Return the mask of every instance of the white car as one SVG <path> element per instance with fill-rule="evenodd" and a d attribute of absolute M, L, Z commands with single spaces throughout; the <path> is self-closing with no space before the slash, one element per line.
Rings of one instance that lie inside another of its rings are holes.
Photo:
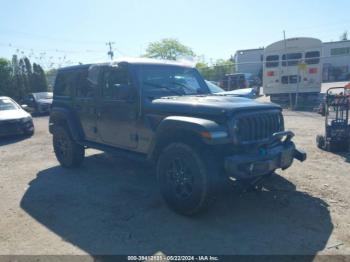
<path fill-rule="evenodd" d="M 30 136 L 34 135 L 34 126 L 33 121 L 31 115 L 27 112 L 13 100 L 10 97 L 0 96 L 0 136 L 5 136 L 18 134 L 22 134 Z"/>
<path fill-rule="evenodd" d="M 212 94 L 225 95 L 229 95 L 247 98 L 252 99 L 256 98 L 256 94 L 254 88 L 247 88 L 239 89 L 228 91 L 226 91 L 220 87 L 213 83 L 209 81 L 205 80 L 206 83 L 209 89 Z"/>

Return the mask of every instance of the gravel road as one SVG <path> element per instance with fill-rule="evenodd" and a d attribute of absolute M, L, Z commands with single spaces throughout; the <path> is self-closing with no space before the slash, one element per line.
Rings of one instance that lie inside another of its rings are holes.
<path fill-rule="evenodd" d="M 315 113 L 284 111 L 286 127 L 295 132 L 297 145 L 308 152 L 308 160 L 302 164 L 297 162 L 288 170 L 280 171 L 267 182 L 263 191 L 241 194 L 237 187 L 233 187 L 204 215 L 194 218 L 188 218 L 177 215 L 167 208 L 160 197 L 152 170 L 137 163 L 113 157 L 95 150 L 88 150 L 83 166 L 79 169 L 68 170 L 60 167 L 54 156 L 51 143 L 51 136 L 48 132 L 48 117 L 35 117 L 36 134 L 31 138 L 9 138 L 0 140 L 0 254 L 88 254 L 92 255 L 105 254 L 145 254 L 150 255 L 159 251 L 168 254 L 350 254 L 350 154 L 339 155 L 320 151 L 315 145 L 315 135 L 323 130 L 323 118 Z"/>

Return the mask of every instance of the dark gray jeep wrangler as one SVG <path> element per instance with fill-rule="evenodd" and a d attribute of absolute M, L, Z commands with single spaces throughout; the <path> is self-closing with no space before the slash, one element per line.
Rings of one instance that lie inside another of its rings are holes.
<path fill-rule="evenodd" d="M 284 122 L 280 107 L 270 103 L 259 103 L 253 100 L 226 95 L 211 94 L 204 80 L 196 69 L 182 64 L 138 59 L 140 60 L 125 60 L 109 64 L 95 64 L 74 66 L 60 69 L 56 79 L 49 128 L 53 136 L 53 146 L 57 159 L 63 167 L 77 167 L 83 162 L 85 148 L 93 148 L 140 160 L 145 160 L 154 164 L 161 192 L 167 204 L 180 214 L 191 215 L 204 210 L 212 196 L 220 190 L 222 183 L 231 178 L 247 181 L 256 181 L 271 174 L 277 169 L 285 169 L 291 166 L 294 158 L 304 162 L 306 157 L 305 153 L 296 149 L 292 141 L 293 133 L 284 129 Z"/>

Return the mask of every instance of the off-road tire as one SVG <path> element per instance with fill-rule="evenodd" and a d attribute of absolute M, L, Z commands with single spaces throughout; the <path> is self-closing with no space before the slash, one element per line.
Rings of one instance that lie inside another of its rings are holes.
<path fill-rule="evenodd" d="M 218 169 L 215 164 L 206 157 L 207 155 L 196 148 L 183 143 L 172 143 L 163 150 L 157 162 L 157 177 L 161 193 L 168 206 L 176 212 L 182 215 L 191 216 L 205 211 L 209 205 L 213 202 L 216 184 L 215 179 L 218 175 Z M 181 168 L 176 168 L 176 167 L 183 166 L 182 175 L 181 177 Z M 181 165 L 178 162 L 181 161 Z"/>
<path fill-rule="evenodd" d="M 53 145 L 55 154 L 57 159 L 62 166 L 68 168 L 76 167 L 80 166 L 83 160 L 85 155 L 85 151 L 84 147 L 76 143 L 72 138 L 68 130 L 65 126 L 57 126 L 53 133 Z"/>
<path fill-rule="evenodd" d="M 316 139 L 317 147 L 324 150 L 325 148 L 325 137 L 322 135 L 317 135 Z"/>

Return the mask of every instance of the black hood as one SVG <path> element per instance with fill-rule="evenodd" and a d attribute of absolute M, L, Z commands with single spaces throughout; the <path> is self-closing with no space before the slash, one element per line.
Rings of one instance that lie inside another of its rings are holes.
<path fill-rule="evenodd" d="M 177 114 L 212 115 L 230 115 L 239 112 L 251 110 L 272 109 L 280 109 L 280 106 L 272 103 L 263 103 L 250 99 L 239 97 L 232 96 L 212 95 L 205 95 L 201 96 L 181 96 L 165 97 L 157 99 L 152 100 L 149 105 L 149 109 L 156 112 L 163 112 L 167 114 Z"/>

